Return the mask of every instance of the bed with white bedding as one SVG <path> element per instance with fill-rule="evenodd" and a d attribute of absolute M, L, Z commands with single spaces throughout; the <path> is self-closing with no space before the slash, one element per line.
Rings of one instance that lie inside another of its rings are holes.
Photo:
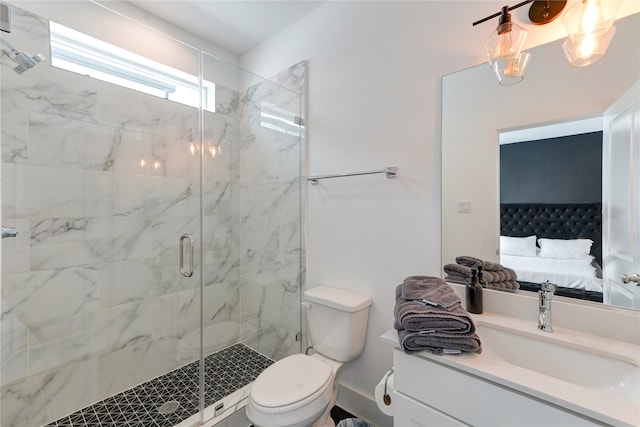
<path fill-rule="evenodd" d="M 559 286 L 568 288 L 589 290 L 590 291 L 602 292 L 602 279 L 597 277 L 596 269 L 592 264 L 592 260 L 586 259 L 575 260 L 573 259 L 555 259 L 509 255 L 500 255 L 500 263 L 504 266 L 513 269 L 516 273 L 518 277 L 518 281 L 523 281 L 531 283 L 542 283 L 548 281 Z"/>
<path fill-rule="evenodd" d="M 540 283 L 548 281 L 557 285 L 556 294 L 565 296 L 602 302 L 601 243 L 601 204 L 565 203 L 561 204 L 501 204 L 501 215 L 500 263 L 516 271 L 521 289 L 535 291 L 540 289 Z"/>

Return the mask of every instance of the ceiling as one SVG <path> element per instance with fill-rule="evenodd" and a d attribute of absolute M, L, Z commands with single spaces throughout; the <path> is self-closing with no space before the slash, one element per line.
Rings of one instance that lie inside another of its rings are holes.
<path fill-rule="evenodd" d="M 312 0 L 130 0 L 126 2 L 141 10 L 214 44 L 236 55 L 240 56 L 311 12 L 319 6 L 331 0 L 316 1 Z M 465 44 L 472 33 L 476 39 L 480 32 L 483 39 L 489 34 L 491 28 L 497 26 L 497 20 L 472 28 L 469 22 L 499 11 L 504 4 L 502 0 L 480 0 L 460 2 L 439 0 L 439 4 L 447 4 L 447 7 L 457 9 L 467 17 L 449 24 L 453 27 L 452 34 L 458 38 L 458 43 Z M 529 5 L 512 11 L 514 21 L 528 30 L 527 45 L 534 46 L 565 37 L 566 32 L 559 19 L 547 25 L 534 25 L 529 22 L 528 15 Z M 640 0 L 623 0 L 617 3 L 621 5 L 617 18 L 640 12 Z M 582 0 L 567 0 L 566 11 L 573 5 L 580 4 Z M 457 44 L 453 40 L 452 47 Z"/>
<path fill-rule="evenodd" d="M 176 26 L 184 29 L 195 35 L 237 55 L 241 55 L 252 48 L 301 18 L 325 2 L 323 1 L 271 1 L 267 0 L 257 1 L 234 0 L 230 1 L 180 0 L 129 0 L 130 4 Z"/>

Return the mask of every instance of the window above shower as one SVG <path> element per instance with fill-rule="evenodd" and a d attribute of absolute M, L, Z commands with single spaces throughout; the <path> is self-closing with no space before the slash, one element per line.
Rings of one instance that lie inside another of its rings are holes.
<path fill-rule="evenodd" d="M 131 52 L 87 35 L 54 22 L 50 21 L 51 64 L 56 67 L 151 95 L 198 108 L 200 104 L 200 85 L 197 77 Z M 205 111 L 215 112 L 215 83 L 202 81 L 202 106 Z"/>

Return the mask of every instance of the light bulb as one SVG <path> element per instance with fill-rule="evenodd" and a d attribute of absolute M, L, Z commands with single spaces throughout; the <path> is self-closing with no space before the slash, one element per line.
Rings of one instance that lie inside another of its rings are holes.
<path fill-rule="evenodd" d="M 584 58 L 588 57 L 592 55 L 594 50 L 594 40 L 592 35 L 591 34 L 587 34 L 584 39 L 581 43 L 580 45 L 581 57 Z"/>
<path fill-rule="evenodd" d="M 593 32 L 599 24 L 600 25 L 605 20 L 601 5 L 599 1 L 586 0 L 584 3 L 584 8 L 582 16 L 580 21 L 579 28 L 579 32 L 589 34 Z"/>
<path fill-rule="evenodd" d="M 508 77 L 514 77 L 518 75 L 519 73 L 518 59 L 516 58 L 508 58 L 507 60 L 507 64 L 504 73 L 504 75 Z"/>
<path fill-rule="evenodd" d="M 191 155 L 195 155 L 197 150 L 197 145 L 195 143 L 191 142 L 190 145 L 190 151 Z"/>
<path fill-rule="evenodd" d="M 593 42 L 597 44 L 598 38 L 605 35 L 613 25 L 620 2 L 618 1 L 584 0 L 580 3 L 568 9 L 566 13 L 562 15 L 562 21 L 567 31 L 569 37 L 573 43 L 582 43 L 588 37 L 593 37 Z"/>
<path fill-rule="evenodd" d="M 514 53 L 514 49 L 513 42 L 511 35 L 511 30 L 505 34 L 499 36 L 495 54 L 497 58 L 507 58 L 512 57 Z"/>

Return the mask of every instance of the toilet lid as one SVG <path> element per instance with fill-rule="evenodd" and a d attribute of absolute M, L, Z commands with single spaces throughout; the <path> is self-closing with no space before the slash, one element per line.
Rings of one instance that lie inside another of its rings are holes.
<path fill-rule="evenodd" d="M 300 354 L 296 354 L 278 361 L 266 369 L 257 377 L 252 386 L 251 395 L 254 402 L 264 407 L 269 408 L 288 406 L 305 399 L 323 388 L 332 379 L 332 368 L 316 358 Z"/>

